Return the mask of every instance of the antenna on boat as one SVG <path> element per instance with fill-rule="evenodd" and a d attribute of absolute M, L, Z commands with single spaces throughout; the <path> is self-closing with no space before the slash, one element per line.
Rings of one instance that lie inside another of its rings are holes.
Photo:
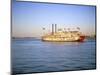
<path fill-rule="evenodd" d="M 45 34 L 45 30 L 46 30 L 43 26 L 42 31 L 43 29 L 43 36 Z"/>

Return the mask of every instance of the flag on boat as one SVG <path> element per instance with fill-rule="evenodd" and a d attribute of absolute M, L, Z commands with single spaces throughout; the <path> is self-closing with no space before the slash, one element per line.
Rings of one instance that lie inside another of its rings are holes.
<path fill-rule="evenodd" d="M 81 28 L 77 27 L 78 30 L 81 30 L 79 29 Z"/>
<path fill-rule="evenodd" d="M 41 28 L 44 30 L 45 30 L 45 28 Z"/>

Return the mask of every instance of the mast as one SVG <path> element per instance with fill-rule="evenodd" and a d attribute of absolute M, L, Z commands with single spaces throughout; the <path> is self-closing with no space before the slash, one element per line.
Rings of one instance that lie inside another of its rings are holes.
<path fill-rule="evenodd" d="M 52 24 L 52 34 L 54 34 L 54 24 Z"/>
<path fill-rule="evenodd" d="M 55 34 L 57 31 L 57 24 L 55 24 Z"/>

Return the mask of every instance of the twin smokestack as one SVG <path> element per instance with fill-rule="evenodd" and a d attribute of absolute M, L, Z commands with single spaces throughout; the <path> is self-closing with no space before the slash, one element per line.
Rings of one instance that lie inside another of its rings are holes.
<path fill-rule="evenodd" d="M 57 31 L 57 24 L 52 24 L 52 34 L 56 33 Z"/>

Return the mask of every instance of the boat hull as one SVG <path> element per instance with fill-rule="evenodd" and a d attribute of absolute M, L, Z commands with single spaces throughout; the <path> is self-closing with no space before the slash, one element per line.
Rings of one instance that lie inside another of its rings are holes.
<path fill-rule="evenodd" d="M 54 38 L 44 37 L 43 36 L 42 41 L 55 42 L 83 42 L 85 38 L 85 36 L 78 36 L 80 37 L 68 38 L 60 38 L 62 37 L 58 38 Z"/>

